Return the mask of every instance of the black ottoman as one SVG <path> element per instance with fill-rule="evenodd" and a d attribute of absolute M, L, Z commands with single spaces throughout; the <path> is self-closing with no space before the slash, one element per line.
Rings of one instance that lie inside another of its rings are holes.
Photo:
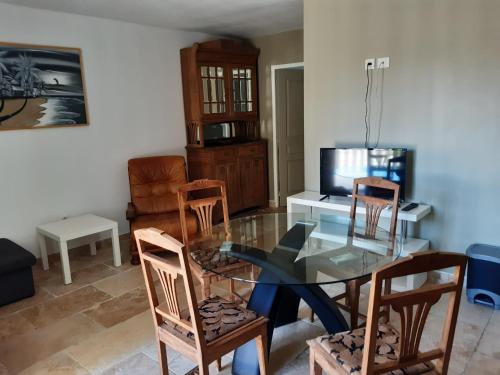
<path fill-rule="evenodd" d="M 0 238 L 0 306 L 25 298 L 33 296 L 35 292 L 31 267 L 36 263 L 36 258 L 29 252 L 15 243 L 5 238 Z"/>

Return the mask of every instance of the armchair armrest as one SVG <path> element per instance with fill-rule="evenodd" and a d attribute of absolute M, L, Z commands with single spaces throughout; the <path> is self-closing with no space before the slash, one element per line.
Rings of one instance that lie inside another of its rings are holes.
<path fill-rule="evenodd" d="M 130 221 L 137 217 L 137 215 L 135 207 L 133 203 L 131 202 L 129 202 L 127 207 L 126 214 L 126 219 Z"/>

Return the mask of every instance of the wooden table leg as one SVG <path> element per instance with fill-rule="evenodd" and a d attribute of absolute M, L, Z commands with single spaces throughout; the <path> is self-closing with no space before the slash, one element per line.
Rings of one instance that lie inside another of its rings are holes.
<path fill-rule="evenodd" d="M 268 352 L 269 354 L 274 328 L 297 320 L 298 307 L 301 297 L 313 309 L 329 334 L 348 330 L 348 325 L 336 305 L 324 291 L 318 285 L 292 285 L 288 286 L 274 285 L 269 282 L 275 278 L 272 274 L 264 269 L 259 276 L 260 283 L 256 284 L 249 301 L 247 308 L 269 319 L 268 328 Z M 251 340 L 236 349 L 233 358 L 232 373 L 236 375 L 256 375 L 260 373 L 257 353 L 256 340 Z"/>

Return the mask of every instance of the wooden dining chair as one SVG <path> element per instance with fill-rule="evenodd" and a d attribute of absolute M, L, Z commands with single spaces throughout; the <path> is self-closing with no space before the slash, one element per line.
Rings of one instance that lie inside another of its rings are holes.
<path fill-rule="evenodd" d="M 349 238 L 353 236 L 354 227 L 356 220 L 358 202 L 362 202 L 365 209 L 365 231 L 364 235 L 368 238 L 375 238 L 381 214 L 384 209 L 391 206 L 391 215 L 389 231 L 390 238 L 394 241 L 396 230 L 397 219 L 400 190 L 400 186 L 393 182 L 377 177 L 354 178 L 352 194 L 352 201 L 350 214 L 351 224 L 349 230 Z M 333 297 L 332 300 L 342 309 L 350 313 L 350 321 L 352 329 L 357 328 L 360 318 L 366 319 L 365 315 L 359 313 L 359 306 L 360 290 L 361 286 L 369 282 L 371 275 L 345 282 L 345 292 Z M 387 199 L 377 197 L 367 194 L 359 194 L 359 185 L 364 185 L 368 193 L 374 190 L 378 192 L 385 191 L 393 198 Z M 314 320 L 314 314 L 311 310 L 311 321 Z M 386 288 L 390 289 L 390 282 L 386 284 Z M 340 303 L 342 299 L 346 303 Z M 387 309 L 386 314 L 390 314 Z"/>
<path fill-rule="evenodd" d="M 256 313 L 216 296 L 197 302 L 186 247 L 175 239 L 158 229 L 150 228 L 135 230 L 135 236 L 155 327 L 159 358 L 162 374 L 168 375 L 167 346 L 187 357 L 198 364 L 199 375 L 209 375 L 209 363 L 216 361 L 220 370 L 220 358 L 250 340 L 256 339 L 260 374 L 267 374 L 267 318 L 258 317 Z M 144 250 L 146 243 L 165 250 L 171 257 L 161 258 Z M 187 308 L 183 309 L 179 301 L 178 285 L 182 283 L 187 301 Z M 156 287 L 153 274 L 157 276 L 160 286 Z"/>
<path fill-rule="evenodd" d="M 351 374 L 372 375 L 386 373 L 411 374 L 447 374 L 453 342 L 462 289 L 467 258 L 464 254 L 432 252 L 428 251 L 411 255 L 387 265 L 373 273 L 366 328 L 359 328 L 345 332 L 321 336 L 308 342 L 310 349 L 310 375 L 319 375 L 324 371 L 328 374 Z M 442 284 L 424 286 L 414 290 L 388 294 L 383 294 L 383 284 L 393 278 L 447 268 L 454 267 L 455 271 L 453 281 Z M 439 346 L 430 350 L 420 351 L 420 343 L 427 318 L 430 310 L 443 294 L 450 294 L 447 313 L 442 333 L 442 339 Z M 401 334 L 390 324 L 380 324 L 381 308 L 386 306 L 393 309 L 400 316 Z"/>
<path fill-rule="evenodd" d="M 226 255 L 220 252 L 219 248 L 203 249 L 198 249 L 195 242 L 191 241 L 188 235 L 186 219 L 186 208 L 189 208 L 195 212 L 198 219 L 200 238 L 210 237 L 212 233 L 214 213 L 218 203 L 221 203 L 226 240 L 230 240 L 229 221 L 225 181 L 203 179 L 184 184 L 178 188 L 178 200 L 183 238 L 183 242 L 190 252 L 189 262 L 194 276 L 201 282 L 202 298 L 209 298 L 211 291 L 210 284 L 227 278 L 220 275 L 240 274 L 246 272 L 254 272 L 253 265 Z M 231 300 L 235 301 L 235 297 L 244 302 L 247 300 L 236 292 L 233 279 L 229 279 L 229 291 Z M 205 197 L 191 200 L 188 195 L 194 192 L 201 193 Z"/>

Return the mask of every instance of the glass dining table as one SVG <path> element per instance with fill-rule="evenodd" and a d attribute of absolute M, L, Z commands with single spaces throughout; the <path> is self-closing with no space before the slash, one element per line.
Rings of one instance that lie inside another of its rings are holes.
<path fill-rule="evenodd" d="M 201 235 L 190 245 L 192 258 L 204 269 L 226 278 L 254 284 L 248 303 L 247 308 L 269 319 L 268 330 L 268 345 L 270 349 L 274 328 L 296 321 L 300 299 L 304 300 L 319 318 L 327 331 L 333 333 L 348 330 L 348 325 L 338 308 L 321 286 L 336 283 L 340 283 L 370 275 L 373 270 L 396 259 L 402 251 L 403 243 L 400 237 L 391 237 L 388 231 L 378 227 L 374 236 L 366 235 L 363 216 L 354 222 L 347 217 L 331 214 L 322 214 L 314 217 L 308 214 L 286 213 L 271 213 L 232 219 L 227 232 L 222 223 L 213 227 L 212 233 Z M 239 375 L 259 375 L 259 370 L 255 343 L 251 341 L 238 348 L 234 353 L 232 373 Z M 213 265 L 230 264 L 239 261 L 244 261 L 253 265 L 253 271 L 234 272 L 234 267 L 226 267 L 232 271 L 219 270 Z"/>

